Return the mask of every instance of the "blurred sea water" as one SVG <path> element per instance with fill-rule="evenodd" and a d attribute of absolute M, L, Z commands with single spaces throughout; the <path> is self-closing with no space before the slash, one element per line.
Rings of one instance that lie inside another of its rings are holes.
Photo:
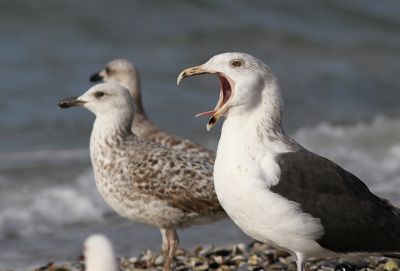
<path fill-rule="evenodd" d="M 60 111 L 56 105 L 62 97 L 79 95 L 91 86 L 88 77 L 113 58 L 124 57 L 134 62 L 141 74 L 144 104 L 150 117 L 165 130 L 216 149 L 219 135 L 218 126 L 208 134 L 205 129 L 206 120 L 192 118 L 197 113 L 213 107 L 218 99 L 218 80 L 211 76 L 194 78 L 176 87 L 176 76 L 183 68 L 203 63 L 215 54 L 230 51 L 245 51 L 266 62 L 278 77 L 286 105 L 284 116 L 286 131 L 309 149 L 332 159 L 364 180 L 374 192 L 400 204 L 400 68 L 400 2 L 394 0 L 312 1 L 122 1 L 63 1 L 0 1 L 0 250 L 0 268 L 23 268 L 48 262 L 76 259 L 80 253 L 82 241 L 92 232 L 101 232 L 111 237 L 119 255 L 134 255 L 147 248 L 158 250 L 162 241 L 156 228 L 132 223 L 115 215 L 99 196 L 92 176 L 88 148 L 89 137 L 94 116 L 84 110 Z M 247 237 L 228 220 L 211 225 L 197 226 L 181 232 L 182 245 L 188 249 L 200 244 L 247 242 Z"/>

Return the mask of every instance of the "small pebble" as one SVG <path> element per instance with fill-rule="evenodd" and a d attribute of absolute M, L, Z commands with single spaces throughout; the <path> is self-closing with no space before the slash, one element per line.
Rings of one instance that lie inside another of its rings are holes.
<path fill-rule="evenodd" d="M 248 262 L 250 265 L 254 265 L 253 266 L 258 264 L 258 259 L 257 255 L 251 255 L 248 259 L 247 263 Z"/>
<path fill-rule="evenodd" d="M 383 269 L 386 271 L 396 271 L 400 268 L 399 267 L 396 261 L 392 260 L 389 260 L 384 264 Z"/>
<path fill-rule="evenodd" d="M 130 257 L 128 260 L 133 263 L 137 262 L 138 258 L 136 257 Z"/>
<path fill-rule="evenodd" d="M 164 262 L 164 256 L 162 255 L 158 255 L 160 256 L 157 256 L 154 262 L 155 265 L 162 265 Z"/>
<path fill-rule="evenodd" d="M 215 256 L 214 259 L 215 262 L 221 265 L 222 263 L 223 265 L 224 260 L 223 262 L 223 257 L 221 256 Z"/>

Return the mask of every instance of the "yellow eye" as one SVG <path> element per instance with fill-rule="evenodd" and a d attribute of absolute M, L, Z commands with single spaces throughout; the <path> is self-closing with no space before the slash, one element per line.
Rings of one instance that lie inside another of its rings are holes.
<path fill-rule="evenodd" d="M 232 62 L 232 66 L 235 67 L 240 67 L 242 64 L 243 63 L 239 60 L 235 60 Z"/>

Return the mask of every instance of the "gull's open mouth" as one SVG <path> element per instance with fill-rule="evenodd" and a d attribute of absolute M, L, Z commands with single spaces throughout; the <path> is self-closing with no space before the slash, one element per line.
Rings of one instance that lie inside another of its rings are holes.
<path fill-rule="evenodd" d="M 203 112 L 196 115 L 196 117 L 201 116 L 211 116 L 208 122 L 207 126 L 207 130 L 210 130 L 216 123 L 219 119 L 228 109 L 228 102 L 232 95 L 233 90 L 234 82 L 231 80 L 226 76 L 222 74 L 218 74 L 218 76 L 220 80 L 221 85 L 219 99 L 216 106 L 215 106 L 214 110 Z"/>
<path fill-rule="evenodd" d="M 185 78 L 196 75 L 205 74 L 217 74 L 220 80 L 221 86 L 219 98 L 217 104 L 213 110 L 197 114 L 196 116 L 211 116 L 207 124 L 207 130 L 210 130 L 224 113 L 229 109 L 229 101 L 233 94 L 234 90 L 235 82 L 226 75 L 220 72 L 211 71 L 204 68 L 204 65 L 194 67 L 185 69 L 179 75 L 177 79 L 177 85 Z"/>

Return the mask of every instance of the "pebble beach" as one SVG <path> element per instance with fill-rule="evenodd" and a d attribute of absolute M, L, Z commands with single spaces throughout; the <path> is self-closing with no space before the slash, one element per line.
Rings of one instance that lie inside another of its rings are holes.
<path fill-rule="evenodd" d="M 283 270 L 296 271 L 296 264 L 293 257 L 285 251 L 275 249 L 259 242 L 254 242 L 249 244 L 238 244 L 227 246 L 209 246 L 205 247 L 199 246 L 191 250 L 185 250 L 179 249 L 176 254 L 175 261 L 172 268 L 176 271 L 201 271 L 206 270 L 227 271 L 231 270 L 248 271 L 279 271 Z M 378 256 L 370 256 L 354 261 L 351 263 L 343 259 L 312 259 L 306 262 L 306 270 L 315 271 L 353 271 L 358 270 L 365 271 L 369 270 L 386 271 L 395 271 L 399 269 L 397 260 L 387 258 Z M 152 271 L 161 270 L 164 259 L 158 252 L 147 250 L 138 255 L 129 257 L 119 257 L 120 271 L 137 271 L 148 270 Z M 84 270 L 84 262 L 76 260 L 76 262 L 60 263 L 47 263 L 42 266 L 31 270 L 38 271 L 80 271 Z"/>

